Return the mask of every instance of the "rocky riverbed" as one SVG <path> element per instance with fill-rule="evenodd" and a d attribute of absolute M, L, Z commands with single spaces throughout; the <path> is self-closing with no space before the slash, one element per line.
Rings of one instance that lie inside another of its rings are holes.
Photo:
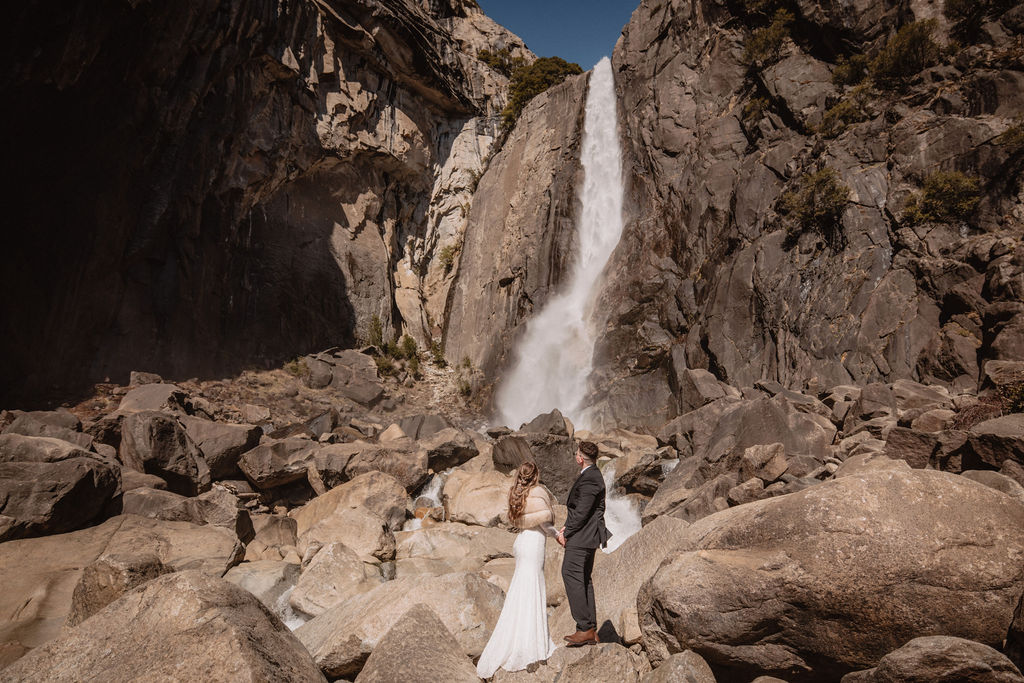
<path fill-rule="evenodd" d="M 505 501 L 512 469 L 527 456 L 539 462 L 543 482 L 562 504 L 572 479 L 574 440 L 595 440 L 615 496 L 629 501 L 644 526 L 610 553 L 598 553 L 594 574 L 603 644 L 578 650 L 563 649 L 529 672 L 497 672 L 494 681 L 691 680 L 879 681 L 884 680 L 1021 681 L 1024 576 L 1024 416 L 997 399 L 1024 378 L 1024 362 L 990 362 L 982 395 L 908 381 L 832 387 L 817 394 L 787 390 L 770 382 L 734 388 L 699 370 L 687 371 L 686 395 L 695 408 L 652 433 L 579 431 L 556 411 L 517 427 L 472 428 L 472 406 L 460 405 L 435 376 L 430 394 L 445 396 L 453 411 L 418 412 L 407 386 L 380 378 L 368 350 L 319 353 L 301 360 L 302 373 L 279 370 L 210 383 L 173 384 L 140 372 L 128 387 L 101 386 L 96 398 L 53 411 L 5 411 L 0 418 L 0 534 L 0 641 L 3 680 L 76 680 L 93 675 L 237 680 L 238 674 L 274 680 L 476 680 L 474 665 L 497 619 L 514 565 Z M 562 548 L 549 541 L 546 564 L 550 626 L 556 639 L 573 629 L 559 575 Z M 314 370 L 317 362 L 330 368 L 330 382 Z"/>

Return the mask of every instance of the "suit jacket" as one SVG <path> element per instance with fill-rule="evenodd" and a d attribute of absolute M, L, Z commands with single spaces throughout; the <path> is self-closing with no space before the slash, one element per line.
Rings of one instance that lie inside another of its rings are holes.
<path fill-rule="evenodd" d="M 595 548 L 606 545 L 610 535 L 605 526 L 604 520 L 605 502 L 605 486 L 603 478 L 597 466 L 593 465 L 584 470 L 572 485 L 567 500 L 568 515 L 566 520 L 564 535 L 567 548 Z"/>

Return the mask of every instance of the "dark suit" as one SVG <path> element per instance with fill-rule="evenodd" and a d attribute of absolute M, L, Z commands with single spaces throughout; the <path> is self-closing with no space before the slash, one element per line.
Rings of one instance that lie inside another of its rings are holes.
<path fill-rule="evenodd" d="M 595 465 L 586 468 L 575 481 L 568 495 L 567 502 L 568 514 L 564 530 L 565 552 L 562 568 L 562 575 L 571 612 L 579 631 L 586 631 L 596 627 L 596 608 L 591 576 L 597 547 L 606 545 L 609 535 L 604 523 L 605 499 L 605 485 L 599 469 Z"/>

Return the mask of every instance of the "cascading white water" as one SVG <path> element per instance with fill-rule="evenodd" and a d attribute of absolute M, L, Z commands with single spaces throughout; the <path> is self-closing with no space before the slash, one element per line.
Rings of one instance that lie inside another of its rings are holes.
<path fill-rule="evenodd" d="M 606 500 L 605 521 L 606 527 L 612 536 L 603 552 L 611 553 L 624 543 L 629 537 L 642 529 L 641 517 L 635 503 L 627 497 L 618 495 L 615 486 L 615 461 L 605 465 L 602 472 L 606 487 Z"/>
<path fill-rule="evenodd" d="M 592 323 L 592 306 L 601 274 L 620 238 L 622 230 L 623 186 L 613 75 L 609 59 L 605 57 L 593 68 L 586 105 L 581 159 L 583 170 L 582 212 L 578 226 L 578 254 L 565 290 L 550 300 L 540 313 L 527 322 L 524 336 L 519 344 L 516 363 L 499 388 L 496 400 L 499 421 L 514 428 L 541 413 L 557 408 L 578 426 L 586 427 L 583 402 L 590 373 L 596 336 Z"/>

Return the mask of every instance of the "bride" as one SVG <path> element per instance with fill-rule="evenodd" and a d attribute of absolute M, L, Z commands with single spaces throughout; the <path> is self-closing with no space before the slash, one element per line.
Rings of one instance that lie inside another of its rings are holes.
<path fill-rule="evenodd" d="M 544 577 L 545 535 L 555 537 L 557 533 L 553 526 L 553 513 L 550 493 L 543 486 L 538 484 L 539 472 L 535 462 L 525 462 L 519 468 L 508 498 L 510 523 L 521 530 L 514 543 L 515 569 L 497 624 L 477 664 L 477 673 L 482 678 L 490 678 L 499 667 L 511 672 L 524 669 L 533 662 L 547 659 L 556 649 L 549 635 L 546 607 L 546 591 Z"/>

